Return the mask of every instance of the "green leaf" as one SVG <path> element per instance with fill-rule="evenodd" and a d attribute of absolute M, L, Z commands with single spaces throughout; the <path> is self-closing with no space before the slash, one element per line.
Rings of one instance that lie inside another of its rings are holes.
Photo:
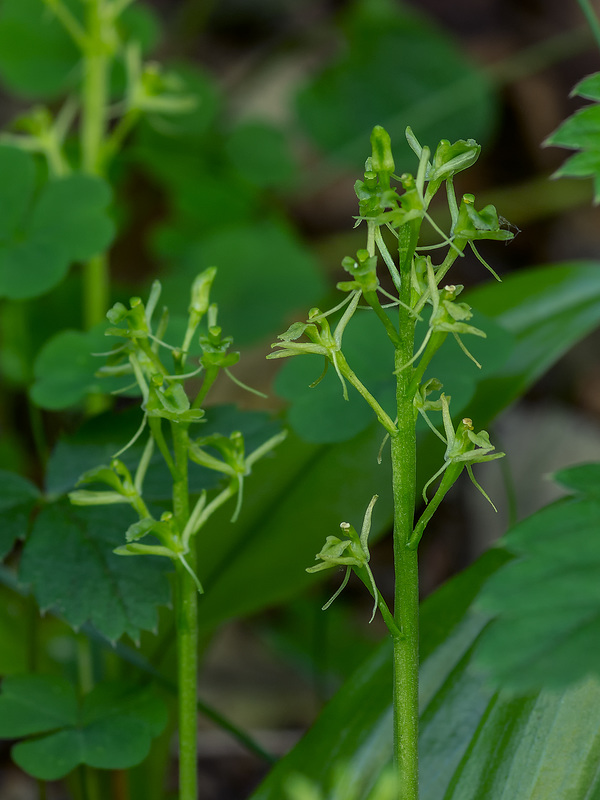
<path fill-rule="evenodd" d="M 513 527 L 500 543 L 518 557 L 496 574 L 484 588 L 479 599 L 480 607 L 497 615 L 482 640 L 477 659 L 481 668 L 492 681 L 521 692 L 544 687 L 563 687 L 600 671 L 600 656 L 596 646 L 598 625 L 600 621 L 600 593 L 596 577 L 600 562 L 600 500 L 597 480 L 600 472 L 600 465 L 590 465 L 562 471 L 562 482 L 584 493 L 548 506 Z M 589 496 L 587 486 L 593 486 L 594 495 Z"/>
<path fill-rule="evenodd" d="M 0 515 L 2 522 L 0 529 L 0 558 L 4 557 L 12 548 L 16 540 L 25 538 L 29 524 L 30 515 L 40 496 L 39 490 L 27 479 L 12 472 L 0 470 Z"/>
<path fill-rule="evenodd" d="M 594 203 L 600 202 L 600 104 L 600 94 L 598 90 L 600 83 L 600 72 L 587 77 L 573 88 L 572 95 L 578 95 L 596 101 L 577 111 L 565 121 L 545 140 L 544 144 L 583 151 L 571 157 L 553 174 L 555 178 L 565 176 L 594 178 Z"/>
<path fill-rule="evenodd" d="M 295 166 L 286 139 L 281 131 L 263 122 L 246 122 L 235 128 L 226 141 L 226 151 L 234 167 L 242 177 L 259 187 L 284 186 L 290 183 L 295 171 Z"/>
<path fill-rule="evenodd" d="M 0 738 L 18 738 L 68 725 L 74 725 L 77 721 L 77 699 L 72 684 L 63 678 L 38 675 L 22 675 L 3 679 L 0 697 Z"/>
<path fill-rule="evenodd" d="M 75 687 L 61 678 L 36 675 L 25 675 L 4 679 L 0 699 L 0 737 L 9 738 L 48 733 L 16 744 L 12 749 L 12 757 L 20 767 L 38 779 L 53 780 L 63 777 L 80 763 L 103 769 L 125 769 L 140 763 L 148 753 L 152 739 L 162 731 L 166 723 L 166 710 L 163 703 L 148 687 L 143 689 L 121 682 L 99 684 L 83 700 L 79 709 Z"/>
<path fill-rule="evenodd" d="M 189 301 L 189 283 L 201 268 L 217 266 L 217 276 L 211 296 L 219 304 L 219 324 L 226 335 L 233 335 L 235 345 L 251 343 L 267 335 L 283 323 L 290 311 L 312 303 L 323 292 L 323 284 L 313 256 L 291 232 L 282 225 L 270 221 L 249 225 L 232 226 L 219 231 L 188 248 L 180 270 L 172 279 L 166 279 L 163 284 L 163 298 L 169 308 L 176 309 Z"/>
<path fill-rule="evenodd" d="M 114 235 L 114 226 L 105 212 L 112 195 L 107 183 L 99 178 L 85 175 L 73 175 L 48 181 L 34 198 L 34 165 L 32 156 L 12 147 L 0 146 L 0 171 L 11 178 L 0 185 L 0 209 L 7 211 L 0 226 L 0 296 L 16 299 L 30 298 L 46 293 L 63 279 L 71 263 L 87 259 L 108 247 Z"/>
<path fill-rule="evenodd" d="M 157 622 L 156 608 L 169 602 L 169 587 L 165 571 L 171 568 L 167 559 L 144 558 L 133 561 L 116 556 L 112 550 L 125 542 L 125 531 L 134 520 L 134 513 L 126 506 L 73 507 L 66 500 L 45 507 L 36 519 L 32 532 L 25 545 L 21 564 L 20 581 L 30 583 L 40 608 L 44 610 L 51 608 L 62 616 L 75 630 L 88 621 L 109 640 L 114 641 L 125 633 L 137 640 L 140 630 L 154 630 Z"/>
<path fill-rule="evenodd" d="M 563 800 L 568 797 L 577 800 L 593 796 L 596 785 L 598 738 L 596 706 L 600 700 L 600 684 L 590 681 L 563 692 L 546 692 L 521 698 L 495 692 L 470 671 L 472 649 L 486 624 L 487 616 L 466 608 L 484 581 L 503 564 L 507 556 L 494 550 L 429 598 L 422 606 L 421 686 L 420 789 L 421 800 L 502 800 Z M 277 764 L 251 800 L 275 800 L 283 796 L 283 789 L 290 772 L 301 772 L 322 786 L 330 785 L 335 767 L 345 763 L 353 773 L 358 800 L 364 800 L 381 769 L 392 756 L 391 704 L 392 662 L 390 643 L 386 640 L 333 698 L 309 732 L 291 752 Z"/>
<path fill-rule="evenodd" d="M 552 475 L 553 480 L 562 486 L 578 494 L 591 498 L 600 499 L 600 463 L 590 463 L 577 465 L 559 470 Z"/>
<path fill-rule="evenodd" d="M 79 78 L 78 64 L 80 60 L 80 53 L 53 13 L 42 0 L 4 0 L 0 12 L 0 76 L 4 84 L 13 92 L 31 99 L 52 98 L 73 87 Z M 67 1 L 67 5 L 78 16 L 80 3 Z"/>
<path fill-rule="evenodd" d="M 564 354 L 600 324 L 600 262 L 571 262 L 528 269 L 507 278 L 501 284 L 489 282 L 468 293 L 466 300 L 484 314 L 491 316 L 515 337 L 516 345 L 507 362 L 491 376 L 480 383 L 469 407 L 470 416 L 484 427 L 506 406 L 520 396 Z"/>
<path fill-rule="evenodd" d="M 34 382 L 30 390 L 31 399 L 40 407 L 50 410 L 61 410 L 81 403 L 89 393 L 107 393 L 119 387 L 125 382 L 121 379 L 99 378 L 95 374 L 106 360 L 93 354 L 108 351 L 112 346 L 112 341 L 105 336 L 106 323 L 101 323 L 88 331 L 64 330 L 51 337 L 40 350 L 34 363 Z"/>
<path fill-rule="evenodd" d="M 482 72 L 470 64 L 448 36 L 414 11 L 386 0 L 362 0 L 351 5 L 344 19 L 344 46 L 338 49 L 343 53 L 299 93 L 297 100 L 298 120 L 318 145 L 341 161 L 359 166 L 364 165 L 364 147 L 374 126 L 381 125 L 389 132 L 393 141 L 404 142 L 404 131 L 408 119 L 420 140 L 434 145 L 443 137 L 452 141 L 473 136 L 481 143 L 488 137 L 495 113 L 495 102 L 490 84 Z M 397 174 L 408 168 L 409 147 L 405 144 L 394 152 Z"/>

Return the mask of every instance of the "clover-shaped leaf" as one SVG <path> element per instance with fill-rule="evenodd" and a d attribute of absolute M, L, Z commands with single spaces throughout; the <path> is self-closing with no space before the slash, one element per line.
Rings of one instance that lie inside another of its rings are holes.
<path fill-rule="evenodd" d="M 56 17 L 41 0 L 4 0 L 0 14 L 0 76 L 9 89 L 21 95 L 32 98 L 53 97 L 72 86 L 80 76 L 76 68 L 80 57 L 77 48 Z M 69 9 L 76 12 L 79 4 L 68 1 Z"/>
<path fill-rule="evenodd" d="M 107 350 L 107 341 L 104 335 L 105 323 L 101 324 L 86 332 L 65 329 L 49 339 L 39 352 L 34 364 L 34 383 L 30 391 L 31 397 L 38 406 L 51 410 L 63 409 L 80 403 L 88 393 L 110 392 L 120 387 L 125 382 L 130 384 L 130 378 L 98 378 L 96 374 L 103 360 L 92 354 Z"/>
<path fill-rule="evenodd" d="M 97 177 L 78 174 L 50 180 L 36 193 L 35 188 L 35 168 L 32 156 L 13 147 L 0 146 L 0 172 L 3 176 L 0 190 L 0 295 L 14 299 L 30 298 L 46 293 L 63 279 L 72 263 L 87 259 L 107 248 L 114 236 L 114 225 L 105 212 L 111 198 L 110 188 L 106 182 Z"/>
<path fill-rule="evenodd" d="M 99 684 L 79 703 L 75 687 L 62 678 L 30 674 L 4 678 L 0 698 L 0 738 L 32 737 L 13 746 L 11 753 L 14 761 L 29 774 L 41 780 L 54 780 L 64 777 L 81 763 L 101 769 L 125 769 L 139 764 L 148 753 L 152 739 L 161 733 L 167 721 L 166 710 L 163 703 L 150 687 L 140 688 L 121 682 Z"/>

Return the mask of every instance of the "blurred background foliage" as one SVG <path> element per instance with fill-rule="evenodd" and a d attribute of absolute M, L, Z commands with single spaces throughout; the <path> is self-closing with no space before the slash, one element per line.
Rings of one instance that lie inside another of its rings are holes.
<path fill-rule="evenodd" d="M 109 214 L 117 231 L 110 258 L 114 300 L 145 293 L 155 276 L 164 282 L 164 300 L 175 314 L 186 310 L 190 278 L 208 265 L 220 268 L 215 290 L 222 326 L 243 352 L 237 376 L 270 395 L 265 402 L 225 384 L 217 387 L 217 400 L 281 414 L 297 388 L 319 376 L 310 363 L 276 377 L 280 364 L 264 360 L 271 340 L 310 306 L 327 302 L 340 275 L 340 260 L 363 246 L 364 232 L 352 227 L 356 206 L 353 184 L 362 171 L 371 127 L 380 123 L 392 134 L 398 171 L 414 168 L 402 132 L 409 123 L 422 143 L 472 136 L 483 146 L 480 162 L 457 180 L 457 190 L 474 192 L 480 206 L 492 201 L 519 234 L 507 247 L 485 242 L 480 251 L 503 277 L 532 266 L 600 256 L 600 228 L 589 181 L 548 179 L 564 160 L 564 152 L 540 145 L 583 101 L 568 98 L 573 84 L 597 68 L 597 53 L 577 4 L 551 0 L 412 1 L 380 0 L 154 0 L 130 6 L 121 24 L 139 40 L 146 58 L 155 58 L 177 78 L 178 91 L 196 98 L 195 109 L 179 117 L 148 113 L 126 139 L 107 176 L 115 191 Z M 201 680 L 202 696 L 241 726 L 260 732 L 265 746 L 280 754 L 311 721 L 322 703 L 374 647 L 383 630 L 367 626 L 369 598 L 355 586 L 323 616 L 319 609 L 331 586 L 315 586 L 303 573 L 323 536 L 323 527 L 310 533 L 293 558 L 305 558 L 290 580 L 285 530 L 300 538 L 314 525 L 315 507 L 324 527 L 363 512 L 364 498 L 354 496 L 357 480 L 368 497 L 387 479 L 374 460 L 380 443 L 359 403 L 341 409 L 334 380 L 319 387 L 320 397 L 295 403 L 287 419 L 296 433 L 274 467 L 260 464 L 237 531 L 201 546 L 207 589 L 204 625 L 208 647 Z M 79 271 L 66 262 L 86 255 L 87 238 L 76 254 L 63 256 L 40 292 L 34 279 L 13 286 L 2 271 L 9 256 L 11 228 L 3 222 L 0 258 L 0 364 L 2 372 L 0 464 L 59 494 L 68 489 L 80 468 L 82 447 L 110 447 L 105 418 L 79 426 L 84 395 L 99 388 L 88 353 L 102 349 L 99 331 L 82 332 Z M 558 491 L 542 481 L 543 472 L 598 456 L 600 441 L 600 341 L 597 333 L 586 336 L 565 356 L 557 342 L 547 344 L 560 359 L 544 376 L 534 370 L 526 395 L 497 421 L 493 438 L 510 456 L 485 473 L 484 485 L 502 511 L 495 518 L 476 494 L 457 487 L 430 527 L 422 552 L 423 596 L 466 565 L 513 521 L 540 507 Z M 12 134 L 22 131 L 21 116 L 38 103 L 53 109 L 78 84 L 77 54 L 68 37 L 36 0 L 1 0 L 0 5 L 0 124 Z M 0 668 L 3 674 L 17 673 L 29 662 L 19 620 L 41 627 L 41 661 L 52 672 L 72 662 L 74 645 L 65 622 L 48 616 L 41 625 L 31 614 L 31 599 L 2 588 Z M 207 723 L 200 762 L 207 799 L 245 798 L 266 768 L 261 760 L 238 749 L 220 730 Z M 491 374 L 503 367 L 513 336 L 526 336 L 525 326 L 508 331 L 493 319 L 507 311 L 482 290 L 490 345 L 484 366 Z M 142 633 L 142 653 L 168 672 L 174 661 L 167 634 L 159 621 L 159 638 Z M 386 398 L 385 378 L 376 359 L 363 349 L 367 329 L 348 342 Z M 389 539 L 373 547 L 373 566 L 383 593 L 392 589 Z M 472 255 L 455 266 L 452 280 L 472 288 L 488 277 Z M 117 445 L 137 426 L 123 401 L 113 433 Z M 467 365 L 453 393 L 462 406 L 477 394 Z M 1 179 L 0 210 L 15 208 L 14 183 Z M 124 90 L 124 66 L 117 64 L 112 79 L 115 95 Z M 25 779 L 6 766 L 3 792 Z M 41 454 L 53 454 L 44 484 Z M 566 336 L 567 344 L 586 334 L 585 326 Z M 342 434 L 330 424 L 345 414 Z M 26 159 L 14 171 L 33 173 Z M 97 659 L 112 659 L 99 643 Z M 25 505 L 32 490 L 21 486 Z"/>

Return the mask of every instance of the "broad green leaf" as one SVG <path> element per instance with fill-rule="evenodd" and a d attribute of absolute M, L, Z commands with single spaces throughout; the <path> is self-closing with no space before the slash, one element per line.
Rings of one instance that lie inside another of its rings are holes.
<path fill-rule="evenodd" d="M 263 122 L 246 122 L 234 129 L 226 141 L 226 151 L 234 167 L 242 177 L 259 187 L 269 187 L 289 184 L 295 173 L 295 166 L 284 135 L 281 131 Z"/>
<path fill-rule="evenodd" d="M 150 557 L 135 559 L 119 557 L 111 551 L 123 543 L 126 528 L 135 520 L 135 515 L 126 505 L 113 506 L 73 507 L 66 500 L 46 506 L 38 516 L 23 551 L 20 574 L 21 582 L 31 584 L 41 610 L 50 609 L 60 614 L 72 627 L 77 628 L 88 621 L 107 638 L 114 641 L 125 633 L 137 640 L 140 630 L 153 630 L 156 625 L 156 607 L 169 602 L 169 588 L 166 572 L 171 566 L 166 559 Z"/>
<path fill-rule="evenodd" d="M 290 311 L 312 303 L 323 292 L 323 284 L 313 256 L 289 230 L 281 225 L 270 221 L 224 228 L 189 247 L 177 275 L 164 281 L 164 303 L 175 309 L 188 302 L 190 281 L 203 267 L 216 266 L 218 271 L 212 295 L 219 306 L 219 324 L 227 335 L 232 335 L 236 345 L 253 342 L 283 325 Z"/>
<path fill-rule="evenodd" d="M 46 293 L 63 279 L 72 263 L 89 258 L 109 246 L 114 234 L 114 225 L 105 212 L 111 198 L 111 192 L 107 183 L 96 176 L 72 175 L 47 181 L 34 197 L 33 157 L 12 147 L 0 146 L 0 171 L 11 178 L 0 185 L 0 208 L 7 211 L 0 228 L 0 296 L 16 299 L 30 298 Z M 19 188 L 12 182 L 24 182 Z"/>
<path fill-rule="evenodd" d="M 473 307 L 492 317 L 515 337 L 516 345 L 507 362 L 491 377 L 481 382 L 469 407 L 472 417 L 485 425 L 519 396 L 577 342 L 584 338 L 600 324 L 600 262 L 582 261 L 537 267 L 523 271 L 503 280 L 501 284 L 490 282 L 468 293 L 466 298 Z"/>
<path fill-rule="evenodd" d="M 361 0 L 351 4 L 343 20 L 344 41 L 340 55 L 302 90 L 297 99 L 297 109 L 300 123 L 317 144 L 340 161 L 360 166 L 364 164 L 364 146 L 374 125 L 383 125 L 395 141 L 404 142 L 404 129 L 409 122 L 421 142 L 434 146 L 443 137 L 453 141 L 460 138 L 474 137 L 481 142 L 489 136 L 495 114 L 495 102 L 489 82 L 482 72 L 471 65 L 449 36 L 411 9 L 386 0 Z M 396 167 L 398 175 L 410 166 L 408 145 L 398 149 Z"/>
<path fill-rule="evenodd" d="M 30 390 L 31 399 L 41 408 L 56 410 L 67 408 L 81 403 L 89 393 L 107 393 L 123 384 L 123 380 L 96 377 L 96 373 L 106 360 L 93 354 L 111 350 L 112 342 L 103 334 L 108 324 L 102 323 L 88 331 L 63 330 L 48 340 L 37 355 L 34 365 L 34 382 Z"/>
<path fill-rule="evenodd" d="M 0 469 L 0 516 L 2 520 L 0 527 L 0 558 L 4 557 L 12 548 L 15 541 L 26 537 L 31 513 L 40 496 L 39 490 L 27 479 L 15 473 Z"/>
<path fill-rule="evenodd" d="M 422 614 L 423 637 L 421 679 L 420 797 L 424 800 L 539 800 L 580 800 L 597 796 L 597 756 L 600 743 L 597 721 L 600 683 L 589 681 L 564 692 L 544 692 L 522 698 L 495 692 L 470 671 L 471 652 L 488 618 L 484 615 L 465 608 L 486 578 L 501 566 L 507 556 L 494 550 L 424 602 Z M 290 772 L 300 772 L 326 787 L 337 764 L 346 764 L 354 774 L 360 800 L 364 800 L 377 775 L 391 757 L 392 743 L 391 708 L 392 663 L 390 642 L 385 641 L 334 697 L 309 732 L 291 752 L 279 762 L 253 796 L 251 800 L 274 800 L 281 797 Z"/>
<path fill-rule="evenodd" d="M 484 588 L 478 602 L 486 610 L 497 615 L 484 635 L 476 657 L 480 667 L 493 682 L 522 692 L 543 687 L 563 687 L 600 672 L 600 657 L 597 646 L 597 632 L 600 621 L 600 592 L 596 575 L 600 566 L 600 500 L 598 487 L 599 465 L 587 465 L 561 471 L 561 482 L 574 488 L 579 494 L 548 506 L 513 527 L 500 542 L 505 548 L 518 556 L 495 575 Z M 594 487 L 591 495 L 587 490 L 588 486 Z"/>
<path fill-rule="evenodd" d="M 32 99 L 53 98 L 72 87 L 79 79 L 78 64 L 81 56 L 74 43 L 46 4 L 41 0 L 4 0 L 0 9 L 0 76 L 4 84 L 15 93 Z M 82 4 L 68 0 L 67 4 L 73 12 L 77 13 Z"/>
<path fill-rule="evenodd" d="M 39 734 L 34 738 L 18 743 L 12 749 L 12 757 L 20 767 L 38 779 L 53 780 L 63 777 L 79 764 L 105 769 L 124 769 L 140 763 L 148 753 L 152 738 L 160 734 L 166 723 L 166 710 L 162 702 L 149 687 L 142 689 L 123 683 L 100 683 L 79 704 L 74 686 L 63 679 L 37 675 L 24 675 L 4 679 L 0 696 L 0 736 L 7 738 L 19 738 L 33 734 Z"/>
<path fill-rule="evenodd" d="M 0 698 L 0 738 L 18 738 L 69 725 L 75 725 L 77 721 L 77 698 L 72 684 L 64 678 L 38 675 L 23 675 L 6 678 L 2 683 Z"/>

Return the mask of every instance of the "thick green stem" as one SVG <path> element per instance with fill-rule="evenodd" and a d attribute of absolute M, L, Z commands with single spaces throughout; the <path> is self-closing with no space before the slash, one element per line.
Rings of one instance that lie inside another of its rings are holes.
<path fill-rule="evenodd" d="M 198 667 L 197 608 L 198 591 L 194 580 L 182 564 L 177 564 L 176 615 L 178 662 L 179 758 L 179 800 L 197 800 L 197 671 Z M 173 485 L 173 508 L 180 532 L 184 530 L 189 517 L 188 458 L 188 434 L 185 425 L 171 423 L 177 477 Z M 187 555 L 191 568 L 195 571 L 197 558 L 195 542 L 192 536 Z"/>
<path fill-rule="evenodd" d="M 397 377 L 397 432 L 391 436 L 394 506 L 395 621 L 403 637 L 394 637 L 394 684 L 393 693 L 394 715 L 394 751 L 399 783 L 398 800 L 418 800 L 418 625 L 419 603 L 417 551 L 407 547 L 413 531 L 416 485 L 416 447 L 414 395 L 410 390 L 413 368 L 399 370 Z M 414 346 L 414 319 L 401 308 L 399 325 L 400 345 L 397 349 L 395 368 L 399 369 L 412 358 Z M 400 300 L 408 305 L 410 301 L 410 259 L 405 252 L 403 256 L 402 289 Z"/>
<path fill-rule="evenodd" d="M 106 131 L 106 111 L 109 99 L 108 88 L 108 81 L 111 58 L 110 49 L 106 41 L 105 29 L 108 25 L 106 18 L 105 0 L 87 0 L 86 30 L 87 36 L 83 54 L 83 77 L 81 133 L 81 154 L 83 171 L 91 175 L 101 175 L 101 154 Z M 89 328 L 102 321 L 109 303 L 109 289 L 108 262 L 105 254 L 98 254 L 85 265 L 84 272 L 83 302 L 85 327 Z"/>

